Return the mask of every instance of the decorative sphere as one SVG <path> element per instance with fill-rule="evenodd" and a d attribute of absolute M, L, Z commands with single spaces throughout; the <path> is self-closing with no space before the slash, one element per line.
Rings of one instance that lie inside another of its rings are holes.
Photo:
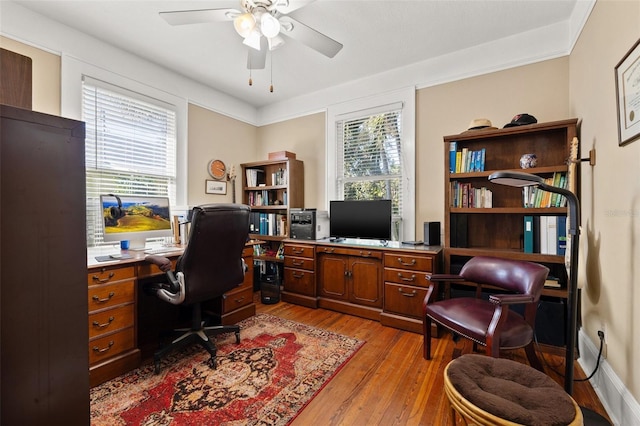
<path fill-rule="evenodd" d="M 526 153 L 528 154 L 523 154 L 520 159 L 520 165 L 522 169 L 532 168 L 537 166 L 537 158 L 536 154 L 530 153 Z"/>

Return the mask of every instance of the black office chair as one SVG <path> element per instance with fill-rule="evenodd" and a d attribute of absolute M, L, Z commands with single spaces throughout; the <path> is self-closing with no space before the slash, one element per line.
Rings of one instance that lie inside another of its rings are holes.
<path fill-rule="evenodd" d="M 238 325 L 228 325 L 204 326 L 201 302 L 220 297 L 226 292 L 242 284 L 246 268 L 242 256 L 249 230 L 249 207 L 242 204 L 210 204 L 193 208 L 189 240 L 184 252 L 177 262 L 175 271 L 171 271 L 171 261 L 165 257 L 154 255 L 147 256 L 146 260 L 156 265 L 166 273 L 167 282 L 149 284 L 145 289 L 166 302 L 176 305 L 191 305 L 191 327 L 176 330 L 180 335 L 154 354 L 155 373 L 159 372 L 161 359 L 171 351 L 196 341 L 211 354 L 211 366 L 216 369 L 216 349 L 215 342 L 208 338 L 223 333 L 235 332 L 237 344 L 240 340 L 240 330 Z"/>

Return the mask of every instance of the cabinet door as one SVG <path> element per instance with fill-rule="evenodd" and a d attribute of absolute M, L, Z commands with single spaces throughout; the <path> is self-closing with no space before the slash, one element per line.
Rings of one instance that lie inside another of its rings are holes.
<path fill-rule="evenodd" d="M 319 272 L 319 296 L 326 297 L 334 299 L 347 300 L 348 296 L 347 292 L 348 264 L 349 257 L 340 255 L 322 254 L 318 258 Z"/>
<path fill-rule="evenodd" d="M 377 259 L 361 257 L 350 257 L 349 264 L 350 301 L 362 305 L 382 308 L 382 291 L 381 262 Z"/>

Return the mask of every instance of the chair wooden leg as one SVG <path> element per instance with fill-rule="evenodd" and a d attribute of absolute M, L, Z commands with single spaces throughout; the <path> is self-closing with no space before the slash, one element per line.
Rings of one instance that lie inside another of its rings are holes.
<path fill-rule="evenodd" d="M 423 358 L 429 360 L 431 359 L 431 321 L 429 317 L 425 315 L 425 319 L 423 323 L 423 338 L 424 340 L 423 345 Z"/>
<path fill-rule="evenodd" d="M 539 371 L 544 372 L 544 369 L 537 355 L 535 349 L 534 344 L 535 343 L 531 342 L 525 348 L 526 355 L 530 365 L 532 367 Z"/>

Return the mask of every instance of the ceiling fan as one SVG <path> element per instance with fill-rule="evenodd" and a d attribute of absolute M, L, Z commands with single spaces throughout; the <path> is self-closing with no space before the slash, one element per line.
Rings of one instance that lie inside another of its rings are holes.
<path fill-rule="evenodd" d="M 330 58 L 334 57 L 342 48 L 342 44 L 291 17 L 289 13 L 306 5 L 314 0 L 244 0 L 240 0 L 240 10 L 227 8 L 160 12 L 160 16 L 172 25 L 179 25 L 227 21 L 233 21 L 236 32 L 244 39 L 243 43 L 250 47 L 247 65 L 248 69 L 261 69 L 265 68 L 266 52 L 277 48 L 284 44 L 286 36 L 295 39 Z"/>

